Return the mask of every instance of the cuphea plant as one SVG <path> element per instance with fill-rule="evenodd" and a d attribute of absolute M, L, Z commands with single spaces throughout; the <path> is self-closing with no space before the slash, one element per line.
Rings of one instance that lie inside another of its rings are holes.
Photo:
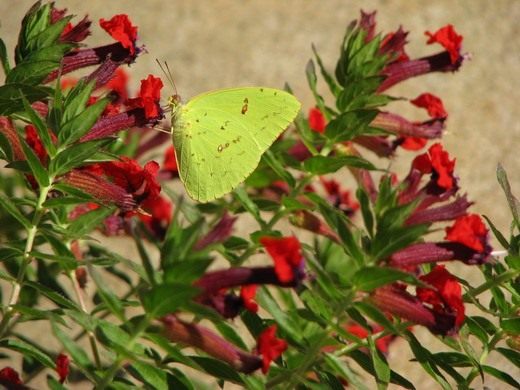
<path fill-rule="evenodd" d="M 462 37 L 449 25 L 427 35 L 429 43 L 441 43 L 442 50 L 425 58 L 411 59 L 405 51 L 407 33 L 401 28 L 387 35 L 376 33 L 375 13 L 365 13 L 348 27 L 334 73 L 327 71 L 316 49 L 305 73 L 317 104 L 295 118 L 294 124 L 264 153 L 256 170 L 233 193 L 207 203 L 196 203 L 168 186 L 180 176 L 170 134 L 156 130 L 170 127 L 160 78 L 151 75 L 142 81 L 138 97 L 128 97 L 126 67 L 144 53 L 137 43 L 137 29 L 124 14 L 98 23 L 116 42 L 91 49 L 83 44 L 93 26 L 86 17 L 73 26 L 66 11 L 38 2 L 25 14 L 12 65 L 0 40 L 0 56 L 6 78 L 0 89 L 0 158 L 7 163 L 0 177 L 2 316 L 0 323 L 1 384 L 9 388 L 29 388 L 40 373 L 45 372 L 48 386 L 56 390 L 88 381 L 96 388 L 197 389 L 213 377 L 222 388 L 227 381 L 249 388 L 357 388 L 386 387 L 391 383 L 412 390 L 418 386 L 389 366 L 386 356 L 393 340 L 400 337 L 408 343 L 417 363 L 444 388 L 469 388 L 492 375 L 510 386 L 520 387 L 514 376 L 486 362 L 490 353 L 495 352 L 519 366 L 519 206 L 501 166 L 497 172 L 514 219 L 508 239 L 486 219 L 503 250 L 502 258 L 492 251 L 488 229 L 480 216 L 468 211 L 472 203 L 460 189 L 453 159 L 436 139 L 441 138 L 448 115 L 440 98 L 425 92 L 409 102 L 427 110 L 429 119 L 417 123 L 384 109 L 395 98 L 385 93 L 396 83 L 431 72 L 454 72 L 463 64 Z M 402 149 L 417 153 L 407 173 L 394 173 L 367 159 L 365 155 L 392 158 Z M 476 287 L 450 272 L 445 265 L 455 260 L 481 271 L 485 282 Z M 432 353 L 413 333 L 421 325 L 444 342 L 445 350 Z M 124 236 L 135 244 L 140 258 L 127 258 L 111 245 L 111 236 Z M 350 191 L 334 174 L 339 171 L 351 172 L 358 189 Z M 51 330 L 45 338 L 39 337 L 26 324 L 43 325 Z M 318 88 L 318 69 L 332 97 L 326 100 Z M 233 229 L 241 217 L 250 216 L 249 232 Z M 74 79 L 68 74 L 81 68 L 93 69 L 84 78 Z M 163 146 L 167 145 L 161 163 L 147 159 Z M 467 315 L 468 305 L 479 315 Z"/>

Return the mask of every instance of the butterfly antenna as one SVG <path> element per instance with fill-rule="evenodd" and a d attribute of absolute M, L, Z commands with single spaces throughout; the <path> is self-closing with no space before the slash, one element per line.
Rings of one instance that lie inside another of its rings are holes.
<path fill-rule="evenodd" d="M 177 94 L 177 90 L 172 73 L 166 61 L 165 60 L 163 65 L 163 63 L 161 63 L 157 58 L 156 61 L 159 66 L 161 70 L 172 87 L 175 93 L 176 94 Z"/>

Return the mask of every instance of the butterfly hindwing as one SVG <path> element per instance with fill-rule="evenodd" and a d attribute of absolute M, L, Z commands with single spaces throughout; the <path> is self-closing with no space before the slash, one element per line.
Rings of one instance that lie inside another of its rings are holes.
<path fill-rule="evenodd" d="M 248 87 L 213 91 L 197 96 L 179 109 L 173 128 L 173 142 L 176 150 L 180 176 L 189 195 L 198 201 L 206 202 L 222 196 L 235 188 L 251 174 L 257 166 L 262 155 L 291 122 L 299 111 L 300 104 L 296 98 L 284 91 L 268 88 Z"/>

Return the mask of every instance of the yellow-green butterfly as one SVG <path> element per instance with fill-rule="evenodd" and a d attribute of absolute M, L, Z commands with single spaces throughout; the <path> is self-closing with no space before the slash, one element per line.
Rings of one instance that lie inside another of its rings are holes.
<path fill-rule="evenodd" d="M 176 95 L 169 100 L 172 111 L 172 136 L 180 177 L 190 197 L 201 202 L 207 202 L 220 197 L 232 191 L 252 173 L 259 163 L 261 156 L 296 117 L 301 105 L 294 96 L 282 90 L 260 87 L 245 87 L 212 91 L 197 96 L 184 105 L 180 104 L 180 98 Z"/>

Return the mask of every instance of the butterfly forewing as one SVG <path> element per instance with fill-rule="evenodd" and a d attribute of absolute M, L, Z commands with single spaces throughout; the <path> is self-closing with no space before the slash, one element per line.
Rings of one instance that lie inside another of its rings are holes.
<path fill-rule="evenodd" d="M 177 155 L 180 176 L 189 195 L 196 200 L 206 202 L 220 197 L 234 189 L 252 173 L 259 163 L 261 156 L 294 119 L 301 105 L 295 97 L 283 91 L 269 88 L 250 87 L 219 90 L 199 95 L 178 110 L 173 127 L 173 141 Z"/>

